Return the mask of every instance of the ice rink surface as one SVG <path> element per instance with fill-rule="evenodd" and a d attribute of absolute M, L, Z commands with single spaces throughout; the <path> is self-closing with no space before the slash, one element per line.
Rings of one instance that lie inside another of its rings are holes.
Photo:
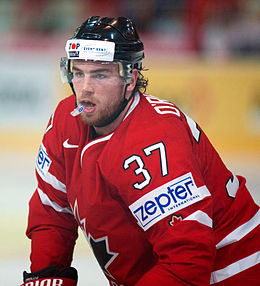
<path fill-rule="evenodd" d="M 34 174 L 34 165 L 36 154 L 16 151 L 0 152 L 1 163 L 0 167 L 1 175 L 0 184 L 1 196 L 0 207 L 1 211 L 0 262 L 0 285 L 9 286 L 20 285 L 22 282 L 22 272 L 29 269 L 29 254 L 30 242 L 25 236 L 26 223 L 28 208 L 28 201 L 36 185 Z M 104 276 L 90 250 L 84 237 L 80 232 L 80 237 L 76 246 L 73 263 L 73 266 L 79 271 L 79 281 L 78 286 L 99 286 L 108 285 Z M 260 158 L 255 157 L 250 159 L 236 155 L 231 157 L 225 156 L 224 160 L 229 168 L 235 173 L 243 175 L 247 178 L 247 185 L 255 201 L 260 205 Z"/>

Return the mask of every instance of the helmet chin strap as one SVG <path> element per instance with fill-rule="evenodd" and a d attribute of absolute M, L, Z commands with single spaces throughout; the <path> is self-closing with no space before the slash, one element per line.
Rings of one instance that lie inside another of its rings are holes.
<path fill-rule="evenodd" d="M 69 82 L 69 84 L 75 97 L 75 108 L 77 108 L 76 94 L 75 91 L 74 87 L 72 82 Z"/>

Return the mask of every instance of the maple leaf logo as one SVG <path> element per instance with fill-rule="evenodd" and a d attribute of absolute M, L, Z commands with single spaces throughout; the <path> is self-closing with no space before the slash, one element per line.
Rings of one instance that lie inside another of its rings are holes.
<path fill-rule="evenodd" d="M 168 223 L 171 227 L 175 224 L 183 220 L 182 216 L 180 215 L 172 215 L 170 221 Z"/>

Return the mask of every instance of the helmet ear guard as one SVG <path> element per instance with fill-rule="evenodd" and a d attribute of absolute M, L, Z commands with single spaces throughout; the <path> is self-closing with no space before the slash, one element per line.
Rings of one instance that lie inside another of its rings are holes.
<path fill-rule="evenodd" d="M 132 77 L 132 72 L 133 68 L 131 63 L 128 63 L 118 62 L 119 66 L 119 75 L 125 80 L 126 84 L 130 84 Z"/>

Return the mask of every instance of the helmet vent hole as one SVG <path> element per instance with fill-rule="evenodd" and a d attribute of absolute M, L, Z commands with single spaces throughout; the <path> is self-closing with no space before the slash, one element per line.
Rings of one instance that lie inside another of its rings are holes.
<path fill-rule="evenodd" d="M 133 38 L 133 32 L 131 31 L 125 31 L 127 32 L 123 33 L 124 38 L 127 40 L 132 40 Z"/>

